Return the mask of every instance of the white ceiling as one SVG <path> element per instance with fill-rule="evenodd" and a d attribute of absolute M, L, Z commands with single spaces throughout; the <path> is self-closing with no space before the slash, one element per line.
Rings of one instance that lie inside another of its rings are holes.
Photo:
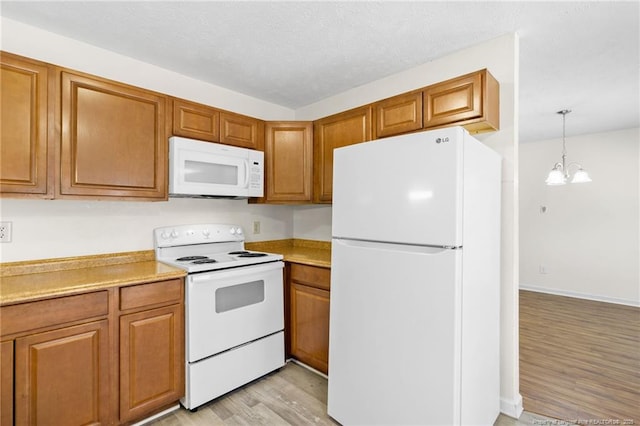
<path fill-rule="evenodd" d="M 567 108 L 574 110 L 567 118 L 567 136 L 640 126 L 640 3 L 636 1 L 612 2 L 566 2 L 352 1 L 348 2 L 272 1 L 130 2 L 126 1 L 18 2 L 2 1 L 0 12 L 3 16 L 101 47 L 257 98 L 294 109 L 358 86 L 430 61 L 454 51 L 512 32 L 520 34 L 520 141 L 524 142 L 561 137 L 562 124 L 556 111 Z"/>

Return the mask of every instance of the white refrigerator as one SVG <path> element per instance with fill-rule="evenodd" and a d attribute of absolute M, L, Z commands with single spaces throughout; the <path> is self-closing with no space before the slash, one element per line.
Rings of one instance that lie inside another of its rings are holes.
<path fill-rule="evenodd" d="M 334 150 L 328 401 L 328 414 L 343 425 L 492 425 L 499 414 L 500 228 L 501 156 L 459 127 L 386 138 Z"/>

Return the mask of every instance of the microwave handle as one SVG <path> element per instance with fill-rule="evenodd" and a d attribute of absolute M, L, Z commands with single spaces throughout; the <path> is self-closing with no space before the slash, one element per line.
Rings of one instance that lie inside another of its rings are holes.
<path fill-rule="evenodd" d="M 247 188 L 248 186 L 250 175 L 250 171 L 249 169 L 250 165 L 248 160 L 244 160 L 245 170 L 245 177 L 244 181 L 242 185 L 243 188 Z"/>

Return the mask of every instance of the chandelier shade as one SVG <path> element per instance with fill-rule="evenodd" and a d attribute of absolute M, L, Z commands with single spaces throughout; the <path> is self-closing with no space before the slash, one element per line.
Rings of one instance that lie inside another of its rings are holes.
<path fill-rule="evenodd" d="M 562 114 L 563 118 L 563 131 L 562 135 L 563 147 L 561 162 L 557 162 L 549 173 L 545 182 L 547 185 L 554 186 L 566 184 L 570 179 L 569 168 L 572 166 L 576 166 L 577 170 L 571 179 L 569 183 L 584 183 L 592 181 L 588 174 L 579 163 L 574 162 L 567 164 L 567 156 L 565 134 L 566 114 L 570 113 L 572 110 L 565 109 L 557 112 L 558 114 Z"/>

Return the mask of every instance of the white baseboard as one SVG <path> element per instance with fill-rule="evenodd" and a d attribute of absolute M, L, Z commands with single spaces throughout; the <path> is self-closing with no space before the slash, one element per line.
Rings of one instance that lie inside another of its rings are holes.
<path fill-rule="evenodd" d="M 640 307 L 640 300 L 631 300 L 600 295 L 596 295 L 585 293 L 575 292 L 557 289 L 535 286 L 520 282 L 519 289 L 524 290 L 563 296 L 583 299 L 624 305 L 636 307 Z"/>
<path fill-rule="evenodd" d="M 513 418 L 518 419 L 522 415 L 523 409 L 523 402 L 522 397 L 519 393 L 514 400 L 502 398 L 500 400 L 500 409 L 501 413 Z"/>

